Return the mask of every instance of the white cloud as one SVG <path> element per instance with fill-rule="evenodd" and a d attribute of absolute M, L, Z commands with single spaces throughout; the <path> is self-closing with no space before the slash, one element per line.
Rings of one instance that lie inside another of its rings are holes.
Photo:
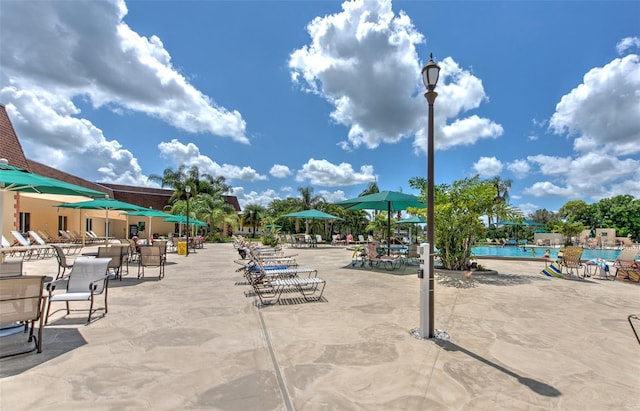
<path fill-rule="evenodd" d="M 231 138 L 242 143 L 249 143 L 245 133 L 246 124 L 239 112 L 228 110 L 218 105 L 191 85 L 171 64 L 171 57 L 160 39 L 154 35 L 148 38 L 135 33 L 123 20 L 128 12 L 124 1 L 103 1 L 74 2 L 56 1 L 45 2 L 15 1 L 3 3 L 0 18 L 0 33 L 3 43 L 0 53 L 2 88 L 12 86 L 17 92 L 27 92 L 39 96 L 49 92 L 70 103 L 72 98 L 87 97 L 95 107 L 105 106 L 114 111 L 133 110 L 158 118 L 174 127 L 194 133 L 206 133 Z"/>
<path fill-rule="evenodd" d="M 434 143 L 439 150 L 461 145 L 472 145 L 481 138 L 497 138 L 503 134 L 503 127 L 485 118 L 481 118 L 475 115 L 466 118 L 456 120 L 452 123 L 441 127 L 441 134 L 437 138 L 434 131 Z"/>
<path fill-rule="evenodd" d="M 572 193 L 570 189 L 566 188 L 560 187 L 550 182 L 536 182 L 530 187 L 529 187 L 522 191 L 526 194 L 532 195 L 536 197 L 555 196 L 563 197 L 572 198 Z"/>
<path fill-rule="evenodd" d="M 495 157 L 481 157 L 477 162 L 473 164 L 473 168 L 480 176 L 484 178 L 498 176 L 501 172 L 503 168 L 503 163 Z"/>
<path fill-rule="evenodd" d="M 541 174 L 549 177 L 551 181 L 538 182 L 525 189 L 523 193 L 538 196 L 559 196 L 569 198 L 588 198 L 595 201 L 608 197 L 624 194 L 639 195 L 640 191 L 640 160 L 636 157 L 640 150 L 640 82 L 640 56 L 632 54 L 615 59 L 602 67 L 593 68 L 584 75 L 582 83 L 561 98 L 549 122 L 549 131 L 575 139 L 572 146 L 577 154 L 573 157 L 559 157 L 540 155 L 526 157 L 529 163 L 537 165 Z M 618 43 L 617 47 L 620 54 L 639 43 L 638 38 L 627 38 Z"/>
<path fill-rule="evenodd" d="M 640 38 L 636 37 L 626 37 L 619 42 L 617 43 L 616 48 L 617 52 L 621 55 L 625 53 L 628 49 L 633 48 L 640 48 Z"/>
<path fill-rule="evenodd" d="M 376 179 L 372 165 L 364 165 L 360 167 L 360 171 L 356 173 L 351 164 L 343 163 L 337 165 L 325 160 L 318 160 L 311 158 L 298 172 L 296 176 L 296 180 L 301 182 L 307 180 L 312 184 L 316 185 L 333 187 L 353 185 L 372 182 Z"/>
<path fill-rule="evenodd" d="M 522 212 L 524 216 L 528 216 L 541 208 L 538 205 L 530 203 L 522 203 L 517 205 L 518 209 Z"/>
<path fill-rule="evenodd" d="M 136 158 L 116 140 L 107 140 L 102 131 L 89 121 L 73 116 L 80 111 L 70 100 L 44 91 L 37 94 L 9 86 L 0 90 L 0 101 L 11 101 L 5 107 L 20 138 L 22 146 L 30 159 L 84 178 L 90 181 L 106 181 L 118 184 L 148 186 L 157 186 L 144 176 Z M 90 158 L 92 161 L 78 161 L 78 158 Z M 41 147 L 48 147 L 44 151 Z"/>
<path fill-rule="evenodd" d="M 284 178 L 289 176 L 293 173 L 287 165 L 273 164 L 275 165 L 271 168 L 269 173 L 274 177 L 279 178 Z"/>
<path fill-rule="evenodd" d="M 604 66 L 591 69 L 583 78 L 583 83 L 562 98 L 556 107 L 556 111 L 551 118 L 549 127 L 555 134 L 575 136 L 574 149 L 581 152 L 599 147 L 599 151 L 616 155 L 629 155 L 640 153 L 640 98 L 640 55 L 629 55 L 615 60 Z"/>
<path fill-rule="evenodd" d="M 240 205 L 241 209 L 243 209 L 249 204 L 257 204 L 266 207 L 275 199 L 281 199 L 281 195 L 280 197 L 275 190 L 269 189 L 262 192 L 252 191 L 246 193 L 244 187 L 233 187 L 231 190 L 232 195 L 236 196 Z"/>
<path fill-rule="evenodd" d="M 610 155 L 594 153 L 589 153 L 574 159 L 546 156 L 541 155 L 528 157 L 529 161 L 538 165 L 541 173 L 553 179 L 553 181 L 538 182 L 525 189 L 523 192 L 537 197 L 550 196 L 560 196 L 568 198 L 588 198 L 594 201 L 607 197 L 624 194 L 631 194 L 636 196 L 640 193 L 638 181 L 640 176 L 640 160 L 628 159 L 622 160 Z"/>
<path fill-rule="evenodd" d="M 523 178 L 527 176 L 530 170 L 530 164 L 525 160 L 520 159 L 512 162 L 507 165 L 507 169 L 513 173 L 517 178 Z"/>
<path fill-rule="evenodd" d="M 212 175 L 213 177 L 221 176 L 228 180 L 243 180 L 248 181 L 267 180 L 266 176 L 259 173 L 249 166 L 240 166 L 225 164 L 221 165 L 214 161 L 210 158 L 201 154 L 198 147 L 194 143 L 183 144 L 175 138 L 169 142 L 163 142 L 158 145 L 158 148 L 162 157 L 170 159 L 174 164 L 178 165 L 197 166 L 200 172 Z"/>
<path fill-rule="evenodd" d="M 424 87 L 420 79 L 421 65 L 414 46 L 424 41 L 424 36 L 416 30 L 410 19 L 404 12 L 394 13 L 390 0 L 344 2 L 340 13 L 316 18 L 306 27 L 312 42 L 291 53 L 289 63 L 292 80 L 309 92 L 319 95 L 333 105 L 332 120 L 349 128 L 348 140 L 338 143 L 343 150 L 361 147 L 375 148 L 384 143 L 395 143 L 405 137 L 415 135 L 414 146 L 416 150 L 426 150 L 426 102 L 422 95 Z M 486 98 L 481 80 L 461 68 L 452 58 L 448 57 L 438 63 L 442 66 L 440 88 L 442 93 L 436 112 L 436 144 L 439 149 L 461 144 L 471 144 L 481 138 L 493 138 L 502 135 L 502 127 L 489 120 L 475 116 L 459 119 L 450 125 L 446 124 L 447 119 L 459 116 L 462 112 L 477 108 Z"/>
<path fill-rule="evenodd" d="M 540 172 L 544 175 L 564 175 L 568 171 L 572 161 L 570 157 L 562 157 L 542 155 L 537 155 L 533 156 L 528 156 L 527 159 L 530 163 L 534 163 L 539 165 Z"/>
<path fill-rule="evenodd" d="M 344 191 L 340 190 L 333 191 L 323 190 L 318 191 L 318 195 L 322 196 L 326 202 L 330 203 L 334 203 L 342 200 L 346 200 L 347 198 Z"/>

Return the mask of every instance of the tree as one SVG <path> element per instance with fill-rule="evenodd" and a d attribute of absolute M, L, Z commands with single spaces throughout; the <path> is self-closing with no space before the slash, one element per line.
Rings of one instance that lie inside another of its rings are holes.
<path fill-rule="evenodd" d="M 378 193 L 380 192 L 379 188 L 376 181 L 369 183 L 368 187 L 359 194 L 358 197 L 361 197 L 367 195 Z"/>
<path fill-rule="evenodd" d="M 631 234 L 634 238 L 638 239 L 640 235 L 640 200 L 636 200 L 632 195 L 620 195 L 610 198 L 604 198 L 597 203 L 592 205 L 594 215 L 599 227 L 604 228 L 615 228 L 617 235 L 624 236 Z"/>
<path fill-rule="evenodd" d="M 317 204 L 324 201 L 323 197 L 319 195 L 313 195 L 314 190 L 313 187 L 307 186 L 309 187 L 302 187 L 298 188 L 298 192 L 301 194 L 300 203 L 302 210 L 314 209 Z"/>
<path fill-rule="evenodd" d="M 247 204 L 242 214 L 243 224 L 248 225 L 252 227 L 252 238 L 256 238 L 255 237 L 256 228 L 262 223 L 263 216 L 264 218 L 265 208 L 258 204 Z"/>
<path fill-rule="evenodd" d="M 174 192 L 169 201 L 173 213 L 183 213 L 186 208 L 186 202 L 187 196 L 185 188 L 190 185 L 191 189 L 189 205 L 191 217 L 195 215 L 198 219 L 206 221 L 218 230 L 226 224 L 233 225 L 237 224 L 237 216 L 234 208 L 228 204 L 224 196 L 232 188 L 226 184 L 225 178 L 221 176 L 215 178 L 208 174 L 201 174 L 197 166 L 192 166 L 188 168 L 184 165 L 180 165 L 177 170 L 166 168 L 162 176 L 154 175 L 149 176 L 150 180 L 160 183 L 162 187 L 172 187 Z M 224 237 L 224 229 L 221 236 Z"/>
<path fill-rule="evenodd" d="M 186 198 L 186 192 L 184 189 L 187 185 L 191 186 L 191 196 L 195 196 L 200 193 L 206 193 L 214 196 L 221 196 L 229 192 L 231 187 L 225 183 L 225 178 L 221 176 L 215 178 L 208 174 L 201 174 L 197 166 L 192 166 L 188 168 L 184 165 L 180 165 L 176 171 L 171 168 L 165 168 L 162 176 L 153 174 L 149 176 L 149 180 L 159 183 L 163 187 L 170 187 L 175 190 L 174 194 L 168 202 L 172 203 L 177 200 Z"/>
<path fill-rule="evenodd" d="M 555 213 L 544 209 L 540 209 L 532 213 L 527 216 L 527 218 L 533 221 L 546 225 L 560 220 L 559 216 Z"/>
<path fill-rule="evenodd" d="M 491 180 L 491 184 L 493 184 L 495 190 L 494 201 L 496 205 L 495 210 L 493 210 L 487 214 L 488 222 L 489 226 L 491 226 L 493 217 L 496 216 L 496 224 L 499 222 L 498 209 L 508 203 L 509 197 L 509 192 L 512 184 L 512 180 L 503 180 L 498 175 Z"/>
<path fill-rule="evenodd" d="M 582 222 L 586 227 L 593 228 L 597 228 L 598 222 L 593 207 L 592 207 L 582 200 L 572 200 L 563 205 L 558 212 L 558 216 L 568 222 Z"/>
<path fill-rule="evenodd" d="M 190 210 L 193 209 L 197 219 L 205 221 L 210 224 L 212 229 L 220 233 L 220 238 L 225 238 L 226 226 L 237 227 L 238 221 L 238 216 L 234 207 L 227 203 L 223 196 L 219 194 L 215 195 L 206 193 L 200 193 L 193 201 L 193 206 L 190 202 Z"/>
<path fill-rule="evenodd" d="M 366 232 L 374 232 L 378 233 L 378 238 L 383 238 L 385 233 L 387 232 L 388 223 L 386 211 L 382 211 L 374 216 L 373 220 L 369 222 L 365 228 Z M 391 226 L 391 232 L 394 232 L 396 229 L 396 219 L 392 217 L 390 220 Z M 380 233 L 384 233 L 381 236 Z"/>
<path fill-rule="evenodd" d="M 572 237 L 578 235 L 585 228 L 583 224 L 579 222 L 567 221 L 558 221 L 553 224 L 552 232 L 556 232 L 562 234 L 565 240 L 565 245 L 571 245 L 571 241 Z"/>
<path fill-rule="evenodd" d="M 434 245 L 445 269 L 460 270 L 468 268 L 472 249 L 475 239 L 484 234 L 485 228 L 480 216 L 493 213 L 501 218 L 508 218 L 515 217 L 516 211 L 505 202 L 495 202 L 495 184 L 490 181 L 481 181 L 477 176 L 456 181 L 452 184 L 441 184 L 434 187 L 435 194 L 434 223 Z M 420 189 L 424 197 L 426 192 L 426 179 L 419 177 L 415 177 L 410 180 L 411 188 Z M 412 209 L 411 213 L 425 215 L 426 211 L 422 209 Z"/>

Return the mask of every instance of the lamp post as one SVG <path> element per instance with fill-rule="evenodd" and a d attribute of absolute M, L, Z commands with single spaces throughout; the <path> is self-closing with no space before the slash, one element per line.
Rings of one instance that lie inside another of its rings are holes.
<path fill-rule="evenodd" d="M 186 198 L 186 252 L 185 256 L 189 256 L 189 200 L 190 196 L 191 188 L 188 184 L 185 188 Z"/>
<path fill-rule="evenodd" d="M 420 332 L 422 338 L 434 338 L 434 223 L 434 115 L 434 103 L 438 94 L 434 91 L 439 77 L 440 68 L 434 61 L 431 53 L 429 62 L 423 67 L 421 72 L 424 84 L 428 91 L 424 95 L 428 103 L 428 136 L 427 159 L 427 232 L 428 254 L 426 263 L 428 264 L 428 290 L 424 289 L 424 278 L 421 279 L 421 311 Z M 425 312 L 425 297 L 428 301 L 428 317 Z M 422 295 L 428 292 L 428 295 Z"/>

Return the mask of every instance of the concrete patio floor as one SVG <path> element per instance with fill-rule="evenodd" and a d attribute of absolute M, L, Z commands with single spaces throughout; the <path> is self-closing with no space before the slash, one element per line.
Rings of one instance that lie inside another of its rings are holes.
<path fill-rule="evenodd" d="M 165 279 L 158 281 L 156 269 L 146 269 L 146 279 L 136 280 L 136 265 L 124 280 L 109 282 L 109 314 L 85 326 L 85 313 L 65 317 L 62 311 L 53 314 L 44 332 L 44 351 L 0 360 L 0 409 L 5 410 L 395 410 L 640 410 L 640 348 L 626 318 L 630 314 L 640 314 L 640 286 L 623 281 L 549 279 L 538 274 L 545 264 L 537 261 L 481 260 L 483 265 L 500 273 L 492 276 L 475 275 L 470 281 L 439 275 L 435 290 L 435 327 L 449 334 L 449 340 L 421 340 L 410 333 L 419 323 L 419 282 L 417 275 L 349 268 L 352 252 L 339 247 L 286 250 L 297 255 L 300 266 L 315 267 L 327 284 L 322 301 L 309 303 L 285 293 L 280 304 L 260 308 L 233 260 L 240 258 L 231 244 L 210 244 L 187 257 L 169 253 Z M 24 270 L 28 275 L 56 275 L 56 259 L 25 261 Z M 0 339 L 1 350 L 25 337 L 23 333 Z"/>

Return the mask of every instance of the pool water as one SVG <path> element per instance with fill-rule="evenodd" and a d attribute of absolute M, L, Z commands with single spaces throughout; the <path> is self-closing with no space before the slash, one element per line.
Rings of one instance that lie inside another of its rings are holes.
<path fill-rule="evenodd" d="M 474 246 L 472 250 L 472 255 L 481 256 L 511 257 L 524 258 L 542 258 L 548 247 L 527 247 L 525 252 L 522 247 L 510 246 Z M 620 252 L 620 250 L 608 249 L 584 249 L 581 260 L 590 260 L 596 258 L 601 258 L 607 260 L 615 260 Z M 559 248 L 549 248 L 551 259 L 556 259 Z"/>

